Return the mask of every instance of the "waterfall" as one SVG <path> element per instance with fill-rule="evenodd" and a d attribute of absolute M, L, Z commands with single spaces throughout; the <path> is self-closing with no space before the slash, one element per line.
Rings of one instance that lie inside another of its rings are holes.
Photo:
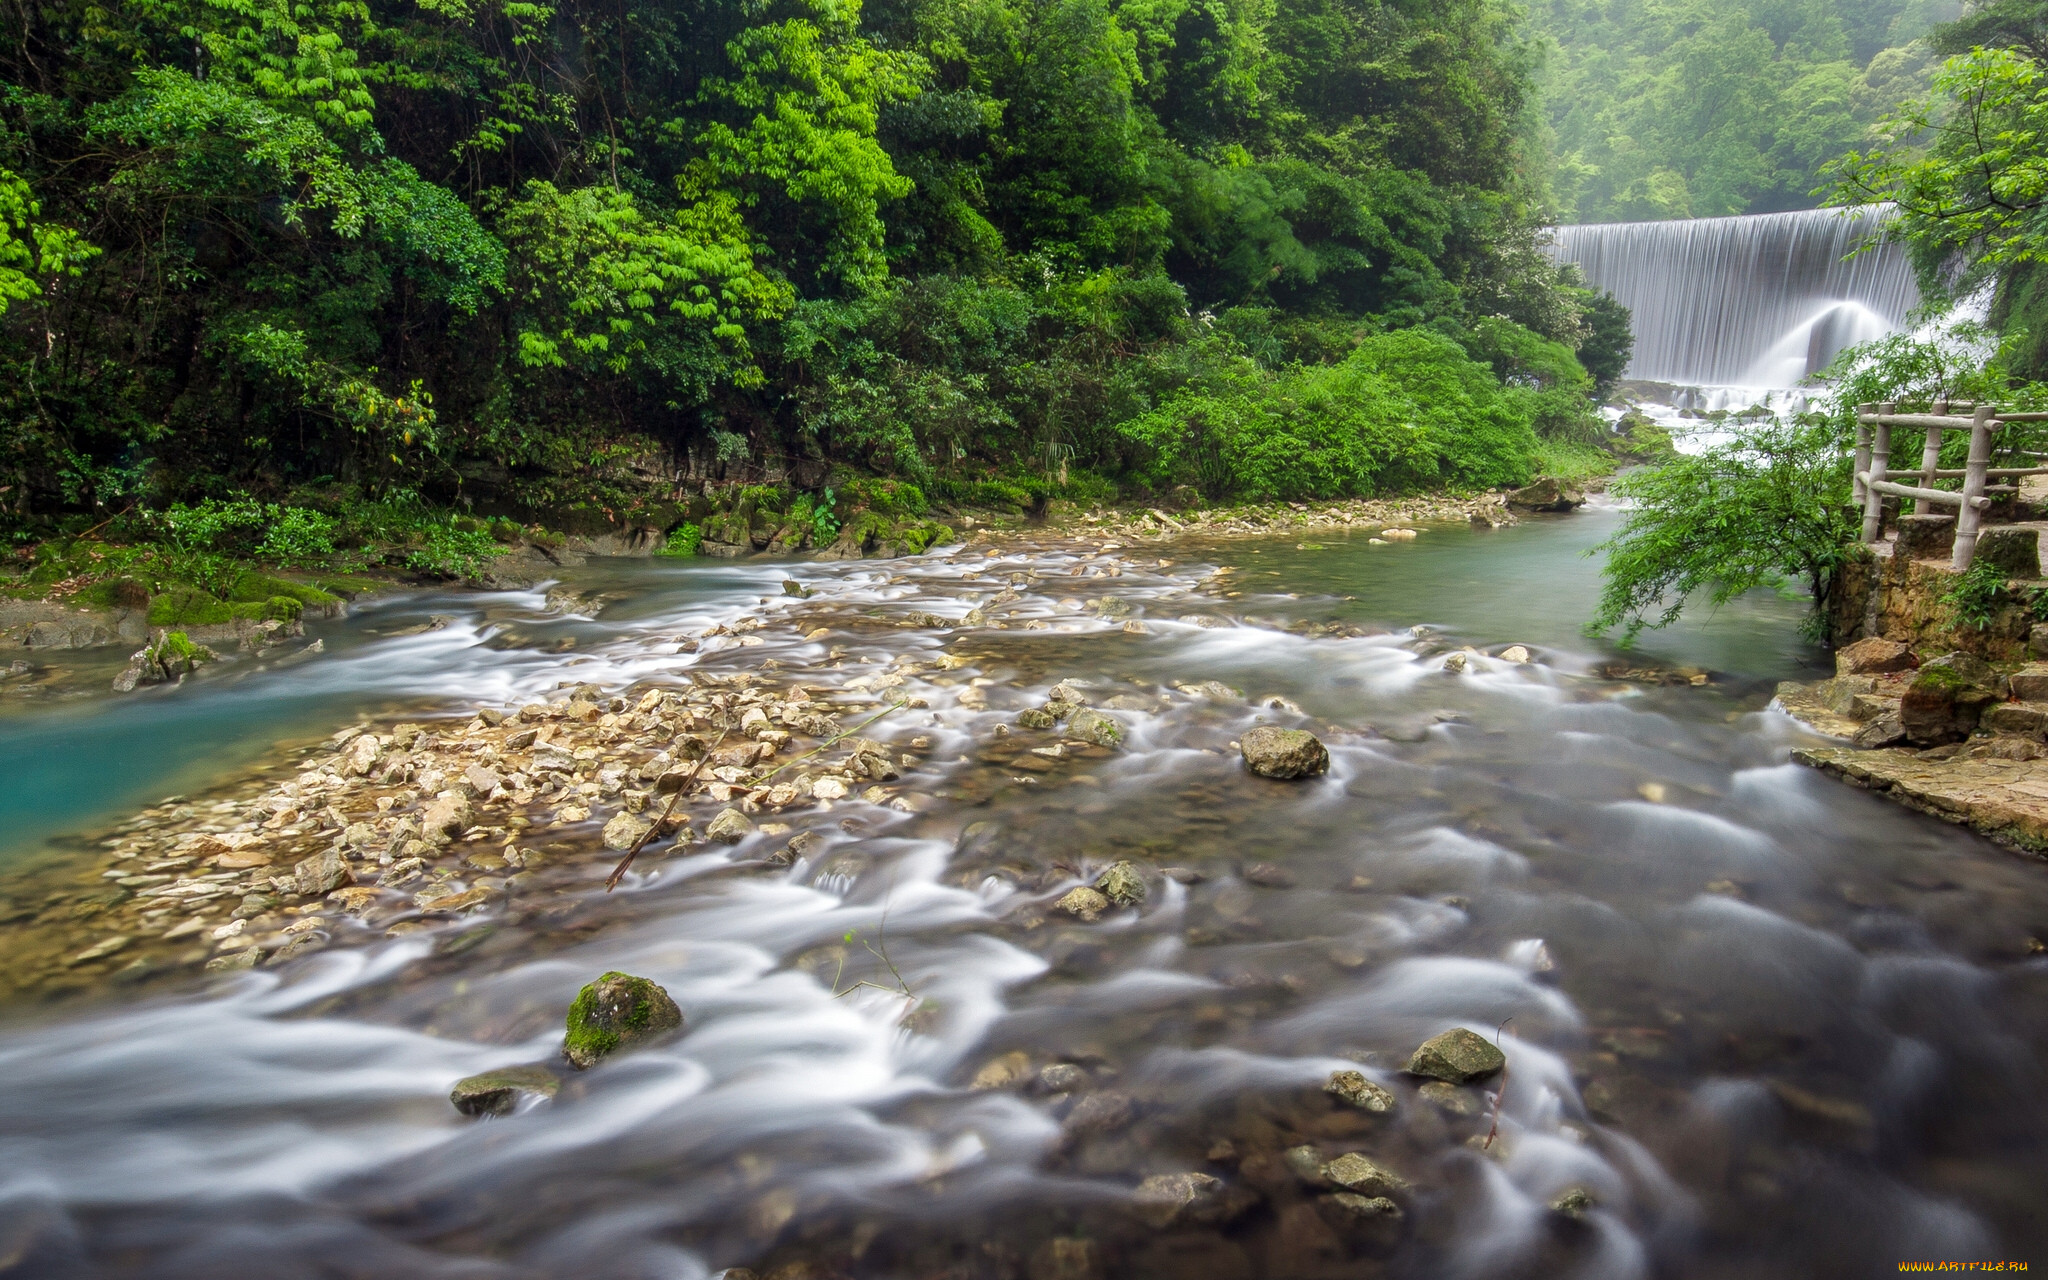
<path fill-rule="evenodd" d="M 1632 312 L 1635 343 L 1627 377 L 1690 386 L 1789 388 L 1824 366 L 1841 348 L 1895 331 L 1918 301 L 1918 291 L 1904 250 L 1889 239 L 1850 259 L 1850 252 L 1882 231 L 1893 215 L 1886 209 L 1808 211 L 1686 220 L 1560 226 L 1552 254 L 1579 265 L 1588 283 L 1611 293 Z"/>

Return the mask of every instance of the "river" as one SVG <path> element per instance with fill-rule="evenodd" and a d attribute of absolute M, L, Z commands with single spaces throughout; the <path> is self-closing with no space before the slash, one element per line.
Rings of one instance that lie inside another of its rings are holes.
<path fill-rule="evenodd" d="M 357 719 L 516 706 L 574 680 L 610 688 L 776 665 L 824 688 L 949 653 L 900 687 L 921 700 L 872 732 L 926 743 L 897 808 L 853 798 L 788 817 L 824 844 L 786 870 L 759 866 L 768 836 L 654 860 L 608 897 L 596 848 L 543 901 L 232 975 L 56 985 L 0 1014 L 0 1275 L 67 1277 L 702 1277 L 743 1266 L 779 1280 L 858 1278 L 1869 1276 L 1915 1260 L 2047 1259 L 2048 867 L 1788 764 L 1800 728 L 1766 707 L 1772 681 L 1815 674 L 1794 602 L 1759 593 L 1651 638 L 1626 658 L 1578 634 L 1599 587 L 1593 547 L 1617 519 L 1599 509 L 1492 530 L 1434 527 L 1413 542 L 1374 546 L 1364 534 L 941 554 L 894 562 L 605 562 L 577 572 L 567 613 L 537 593 L 394 595 L 325 630 L 326 654 L 124 698 L 21 708 L 0 720 L 0 855 L 19 877 L 92 858 L 103 830 L 170 790 L 200 798 Z M 573 1076 L 555 1100 L 488 1122 L 457 1116 L 446 1093 L 462 1075 L 550 1056 L 576 988 L 613 968 L 663 983 L 689 1019 L 681 1038 Z M 1124 724 L 1122 749 L 1033 763 L 1006 725 L 1066 679 Z M 1424 1097 L 1399 1070 L 1422 1039 L 1459 1024 L 1500 1042 L 1507 1082 Z M 1327 778 L 1284 784 L 1247 776 L 1229 745 L 1259 719 L 1314 728 L 1331 748 Z M 1311 1167 L 1357 1150 L 1403 1176 L 1397 1215 L 1349 1213 Z M 1084 924 L 1048 907 L 1116 858 L 1145 872 L 1144 903 Z M 961 614 L 1005 585 L 1019 593 L 1008 629 L 896 628 L 871 615 Z M 1130 1195 L 1145 1178 L 1191 1172 L 1218 1180 L 1166 1227 Z M 1398 1098 L 1384 1117 L 1341 1107 L 1320 1086 L 1341 1069 L 1359 1069 Z M 767 625 L 679 652 L 678 640 L 751 614 Z"/>

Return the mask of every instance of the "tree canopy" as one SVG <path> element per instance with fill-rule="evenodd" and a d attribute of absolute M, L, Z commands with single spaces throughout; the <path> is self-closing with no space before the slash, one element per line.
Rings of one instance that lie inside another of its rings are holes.
<path fill-rule="evenodd" d="M 13 523 L 206 492 L 275 492 L 322 483 L 545 503 L 656 445 L 732 468 L 776 469 L 827 456 L 914 476 L 997 471 L 1054 455 L 1135 484 L 1156 473 L 1165 407 L 1246 366 L 1275 395 L 1294 364 L 1358 370 L 1380 335 L 1415 328 L 1494 379 L 1520 377 L 1509 349 L 1575 352 L 1591 333 L 1590 302 L 1540 254 L 1533 43 L 1507 0 L 609 0 L 12 0 L 0 76 L 0 498 Z M 1408 474 L 1382 450 L 1371 467 L 1329 473 L 1383 485 Z M 1557 417 L 1518 411 L 1525 426 L 1500 477 L 1527 471 L 1528 432 Z"/>

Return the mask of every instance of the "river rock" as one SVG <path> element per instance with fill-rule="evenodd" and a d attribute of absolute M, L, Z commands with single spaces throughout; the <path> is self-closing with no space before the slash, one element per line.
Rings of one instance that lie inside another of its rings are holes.
<path fill-rule="evenodd" d="M 580 990 L 568 1010 L 564 1052 L 571 1064 L 585 1070 L 610 1055 L 658 1040 L 684 1027 L 683 1013 L 662 987 L 648 979 L 611 970 Z"/>
<path fill-rule="evenodd" d="M 1222 1180 L 1212 1175 L 1196 1172 L 1151 1175 L 1138 1185 L 1133 1197 L 1133 1213 L 1155 1229 L 1163 1229 L 1179 1220 L 1207 1216 L 1203 1212 L 1223 1189 Z"/>
<path fill-rule="evenodd" d="M 1246 732 L 1241 739 L 1241 751 L 1247 768 L 1262 776 L 1278 779 L 1294 779 L 1321 774 L 1327 771 L 1329 764 L 1328 752 L 1319 739 L 1307 731 L 1269 726 L 1258 726 Z"/>
<path fill-rule="evenodd" d="M 449 1094 L 451 1102 L 460 1113 L 471 1116 L 493 1116 L 510 1114 L 525 1097 L 553 1099 L 561 1082 L 553 1072 L 540 1065 L 524 1065 L 484 1072 L 458 1081 Z"/>
<path fill-rule="evenodd" d="M 1965 740 L 1976 728 L 1983 711 L 2001 698 L 1977 679 L 1970 663 L 1949 663 L 1943 658 L 1927 663 L 1901 698 L 1899 718 L 1907 740 L 1922 747 Z M 1976 666 L 1983 666 L 1980 660 L 1972 660 Z"/>
<path fill-rule="evenodd" d="M 1526 646 L 1515 644 L 1507 647 L 1498 656 L 1501 660 L 1519 664 L 1528 663 L 1531 659 L 1531 652 Z"/>
<path fill-rule="evenodd" d="M 1050 708 L 1034 708 L 1021 711 L 1016 719 L 1016 724 L 1023 728 L 1041 730 L 1050 729 L 1056 725 L 1059 718 Z"/>
<path fill-rule="evenodd" d="M 633 813 L 621 812 L 608 821 L 602 831 L 602 842 L 606 847 L 619 851 L 629 851 L 654 826 L 653 822 Z"/>
<path fill-rule="evenodd" d="M 1083 709 L 1075 712 L 1067 722 L 1066 733 L 1070 736 L 1101 747 L 1117 747 L 1122 736 L 1121 726 L 1115 719 L 1101 712 L 1090 709 Z"/>
<path fill-rule="evenodd" d="M 1374 1113 L 1389 1113 L 1397 1103 L 1394 1095 L 1355 1070 L 1340 1070 L 1332 1074 L 1323 1089 L 1351 1106 Z"/>
<path fill-rule="evenodd" d="M 1574 1218 L 1581 1217 L 1588 1211 L 1596 1206 L 1596 1202 L 1588 1192 L 1579 1187 L 1572 1187 L 1553 1200 L 1549 1206 L 1552 1210 Z"/>
<path fill-rule="evenodd" d="M 1405 1068 L 1406 1073 L 1463 1085 L 1492 1076 L 1505 1067 L 1505 1056 L 1499 1048 L 1467 1028 L 1460 1027 L 1449 1030 L 1427 1040 L 1416 1050 Z"/>
<path fill-rule="evenodd" d="M 712 819 L 706 829 L 706 837 L 711 840 L 727 844 L 738 844 L 756 829 L 754 823 L 738 810 L 733 808 L 726 808 Z"/>
<path fill-rule="evenodd" d="M 1209 680 L 1196 683 L 1183 683 L 1175 686 L 1180 692 L 1211 701 L 1227 703 L 1243 701 L 1243 695 L 1241 691 L 1215 680 Z"/>
<path fill-rule="evenodd" d="M 294 866 L 294 876 L 297 891 L 302 895 L 313 896 L 324 895 L 351 882 L 351 874 L 346 861 L 338 850 L 330 849 L 304 859 Z"/>
<path fill-rule="evenodd" d="M 1529 485 L 1510 492 L 1505 500 L 1511 509 L 1518 508 L 1523 510 L 1565 512 L 1582 505 L 1586 500 L 1583 494 L 1567 486 L 1553 477 L 1540 477 Z"/>
<path fill-rule="evenodd" d="M 1902 642 L 1875 637 L 1868 637 L 1843 647 L 1836 654 L 1836 676 L 1877 675 L 1909 670 L 1919 664 L 1911 647 Z"/>
<path fill-rule="evenodd" d="M 1346 1191 L 1371 1197 L 1408 1189 L 1408 1183 L 1397 1175 L 1372 1161 L 1361 1153 L 1351 1151 L 1324 1166 L 1322 1176 L 1329 1183 Z"/>
<path fill-rule="evenodd" d="M 1114 864 L 1104 871 L 1093 883 L 1093 888 L 1110 903 L 1119 906 L 1133 906 L 1142 901 L 1146 894 L 1146 886 L 1131 862 L 1124 860 Z"/>
<path fill-rule="evenodd" d="M 1101 1280 L 1103 1274 L 1099 1247 L 1094 1240 L 1078 1237 L 1056 1237 L 1044 1242 L 1031 1256 L 1028 1274 L 1029 1280 Z"/>
<path fill-rule="evenodd" d="M 421 815 L 420 823 L 424 837 L 433 842 L 444 842 L 458 836 L 472 824 L 473 810 L 470 799 L 458 791 L 442 791 Z"/>
<path fill-rule="evenodd" d="M 1061 897 L 1054 905 L 1054 909 L 1076 916 L 1085 922 L 1093 922 L 1112 904 L 1106 896 L 1093 888 L 1077 887 Z"/>

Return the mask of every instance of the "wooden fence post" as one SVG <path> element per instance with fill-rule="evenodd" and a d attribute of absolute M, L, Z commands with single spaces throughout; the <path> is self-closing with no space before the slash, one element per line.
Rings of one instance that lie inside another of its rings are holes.
<path fill-rule="evenodd" d="M 1933 488 L 1939 466 L 1941 448 L 1943 441 L 1943 428 L 1939 425 L 1929 425 L 1925 431 L 1919 487 Z M 1928 499 L 1916 499 L 1914 509 L 1916 515 L 1933 514 L 1936 510 L 1936 504 Z M 1938 415 L 1943 413 L 1947 407 L 1945 400 L 1932 406 L 1932 411 Z"/>
<path fill-rule="evenodd" d="M 1989 404 L 1980 404 L 1974 410 L 1951 565 L 1953 570 L 1962 571 L 1970 567 L 1982 519 L 1982 512 L 1978 504 L 1983 495 L 1991 450 L 1994 410 Z"/>
<path fill-rule="evenodd" d="M 1890 456 L 1890 426 L 1882 417 L 1891 413 L 1895 407 L 1895 403 L 1885 402 L 1875 406 L 1880 419 L 1874 424 L 1872 453 L 1869 474 L 1874 481 L 1888 478 L 1888 464 Z M 1866 543 L 1875 543 L 1881 538 L 1883 514 L 1881 493 L 1866 485 L 1865 510 L 1862 539 Z"/>
<path fill-rule="evenodd" d="M 1874 406 L 1860 403 L 1856 408 L 1857 420 L 1854 453 L 1852 463 L 1852 500 L 1859 509 L 1864 505 L 1867 496 L 1862 473 L 1868 470 L 1871 462 L 1872 438 L 1870 425 L 1864 420 L 1864 416 L 1873 410 Z"/>

